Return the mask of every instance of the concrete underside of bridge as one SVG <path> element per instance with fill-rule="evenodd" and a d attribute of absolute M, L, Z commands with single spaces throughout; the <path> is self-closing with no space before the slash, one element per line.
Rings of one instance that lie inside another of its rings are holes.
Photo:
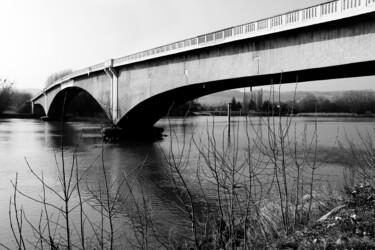
<path fill-rule="evenodd" d="M 157 120 L 166 115 L 172 105 L 177 105 L 208 94 L 225 90 L 250 86 L 257 86 L 273 84 L 298 82 L 375 75 L 375 13 L 370 13 L 354 17 L 276 33 L 268 35 L 192 50 L 122 66 L 115 69 L 117 73 L 117 91 L 113 92 L 113 82 L 106 72 L 97 72 L 75 78 L 62 90 L 60 86 L 50 91 L 43 97 L 34 102 L 44 107 L 49 117 L 60 117 L 66 91 L 65 104 L 80 91 L 86 91 L 106 110 L 110 106 L 117 105 L 115 123 L 123 128 L 138 129 L 152 126 Z"/>

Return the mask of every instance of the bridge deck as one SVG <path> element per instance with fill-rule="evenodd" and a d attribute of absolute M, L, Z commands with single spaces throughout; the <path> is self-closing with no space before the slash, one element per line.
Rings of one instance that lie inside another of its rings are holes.
<path fill-rule="evenodd" d="M 292 11 L 260 20 L 232 27 L 187 39 L 126 56 L 115 59 L 111 59 L 106 61 L 74 72 L 58 80 L 54 83 L 35 96 L 31 101 L 34 101 L 43 96 L 43 94 L 56 87 L 74 78 L 111 67 L 117 67 L 138 62 L 166 56 L 191 50 L 208 47 L 240 40 L 252 38 L 299 28 L 337 20 L 364 14 L 375 11 L 375 0 L 335 0 L 321 4 L 302 9 Z"/>

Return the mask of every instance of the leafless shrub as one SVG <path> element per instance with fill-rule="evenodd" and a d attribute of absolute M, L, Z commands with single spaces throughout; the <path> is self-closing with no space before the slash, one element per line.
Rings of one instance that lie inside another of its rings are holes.
<path fill-rule="evenodd" d="M 212 131 L 208 130 L 188 139 L 185 134 L 179 137 L 176 132 L 170 129 L 170 146 L 168 152 L 164 151 L 165 159 L 170 170 L 170 176 L 177 190 L 182 206 L 178 205 L 185 214 L 191 225 L 191 234 L 187 246 L 192 246 L 198 249 L 204 248 L 221 249 L 233 249 L 262 248 L 273 247 L 270 242 L 289 234 L 305 223 L 315 218 L 313 214 L 321 209 L 328 209 L 319 207 L 322 198 L 315 194 L 318 187 L 322 181 L 318 171 L 322 164 L 318 162 L 318 148 L 317 121 L 315 120 L 311 133 L 306 125 L 301 133 L 297 133 L 292 116 L 282 117 L 280 110 L 274 109 L 277 105 L 272 105 L 273 109 L 269 110 L 267 117 L 259 118 L 260 126 L 256 125 L 249 119 L 246 123 L 246 138 L 239 137 L 238 128 L 230 133 L 223 131 L 221 139 L 215 136 L 215 121 L 212 122 Z M 191 151 L 193 145 L 198 151 L 198 159 L 191 159 Z M 244 150 L 238 146 L 240 141 L 247 140 L 247 146 Z M 276 103 L 273 88 L 269 91 L 272 98 L 268 103 Z M 201 204 L 195 204 L 198 196 Z M 193 165 L 197 166 L 192 170 Z"/>
<path fill-rule="evenodd" d="M 372 131 L 366 131 L 362 132 L 357 128 L 355 134 L 351 136 L 346 133 L 346 138 L 345 142 L 341 142 L 340 147 L 342 154 L 343 162 L 346 167 L 346 185 L 352 186 L 360 182 L 365 183 L 373 183 L 375 175 L 375 148 L 374 137 L 373 133 L 375 129 L 374 127 Z"/>

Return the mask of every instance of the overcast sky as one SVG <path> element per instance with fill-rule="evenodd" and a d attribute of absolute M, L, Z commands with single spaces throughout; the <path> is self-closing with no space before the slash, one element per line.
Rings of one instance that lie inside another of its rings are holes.
<path fill-rule="evenodd" d="M 325 0 L 191 0 L 51 0 L 0 0 L 0 77 L 6 77 L 15 81 L 17 88 L 43 88 L 49 74 L 65 69 L 78 70 L 104 61 L 110 58 L 116 58 L 147 49 L 224 28 L 249 22 L 270 16 L 324 2 Z M 298 84 L 298 90 L 329 90 L 366 89 L 373 88 L 372 83 L 375 77 Z M 288 86 L 282 88 L 288 91 Z"/>

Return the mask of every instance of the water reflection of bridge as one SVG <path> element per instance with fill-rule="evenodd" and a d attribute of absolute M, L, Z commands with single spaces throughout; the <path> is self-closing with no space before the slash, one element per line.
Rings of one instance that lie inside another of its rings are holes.
<path fill-rule="evenodd" d="M 114 123 L 122 127 L 138 128 L 153 125 L 160 117 L 164 116 L 173 104 L 179 104 L 198 97 L 216 92 L 240 87 L 266 85 L 273 83 L 285 83 L 373 75 L 375 63 L 375 0 L 337 0 L 222 30 L 177 42 L 116 59 L 111 59 L 104 62 L 75 72 L 57 81 L 32 99 L 33 107 L 43 107 L 45 114 L 52 118 L 60 117 L 63 104 L 68 103 L 82 91 L 88 92 L 103 108 Z"/>

